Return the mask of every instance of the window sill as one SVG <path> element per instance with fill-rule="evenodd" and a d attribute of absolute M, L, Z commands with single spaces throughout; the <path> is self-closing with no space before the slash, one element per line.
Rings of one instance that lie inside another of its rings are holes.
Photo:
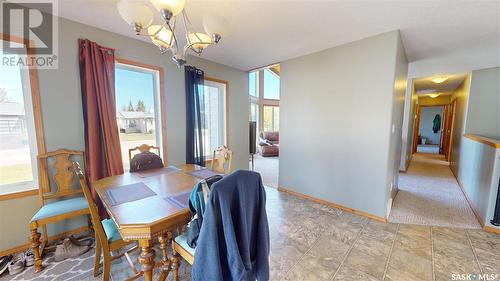
<path fill-rule="evenodd" d="M 0 201 L 3 201 L 15 199 L 24 197 L 33 196 L 38 194 L 38 188 L 31 188 L 33 189 L 21 190 L 23 191 L 18 191 L 7 193 L 0 193 Z"/>

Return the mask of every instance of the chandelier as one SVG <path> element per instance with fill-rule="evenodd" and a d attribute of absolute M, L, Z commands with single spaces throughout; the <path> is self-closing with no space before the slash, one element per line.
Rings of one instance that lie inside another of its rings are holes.
<path fill-rule="evenodd" d="M 191 23 L 184 8 L 185 0 L 149 0 L 160 14 L 163 20 L 163 24 L 152 24 L 154 16 L 153 13 L 143 0 L 120 0 L 117 4 L 118 11 L 121 16 L 133 29 L 137 35 L 148 36 L 151 40 L 153 44 L 157 46 L 162 54 L 171 51 L 173 60 L 179 68 L 186 63 L 186 55 L 189 50 L 200 56 L 204 49 L 211 45 L 217 44 L 227 32 L 229 28 L 229 24 L 224 18 L 212 16 L 203 17 L 203 22 L 204 32 L 196 32 L 191 30 Z M 186 35 L 184 47 L 179 41 L 179 37 L 176 33 L 176 27 L 182 24 Z"/>

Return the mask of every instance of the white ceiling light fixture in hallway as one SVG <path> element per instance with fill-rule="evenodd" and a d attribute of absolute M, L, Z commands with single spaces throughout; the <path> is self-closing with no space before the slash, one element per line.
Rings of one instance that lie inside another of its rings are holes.
<path fill-rule="evenodd" d="M 196 32 L 191 30 L 192 25 L 184 8 L 185 4 L 185 0 L 150 0 L 161 16 L 163 23 L 160 25 L 151 25 L 154 19 L 154 14 L 144 1 L 138 0 L 120 0 L 116 5 L 120 15 L 133 29 L 136 35 L 144 35 L 150 37 L 153 44 L 157 46 L 162 54 L 170 50 L 174 61 L 180 67 L 186 63 L 186 56 L 189 49 L 200 56 L 204 49 L 213 44 L 217 44 L 229 29 L 229 25 L 228 21 L 221 17 L 217 17 L 208 15 L 204 15 L 203 24 L 205 32 Z M 185 44 L 183 47 L 179 41 L 179 37 L 176 33 L 176 26 L 182 24 L 185 37 Z M 147 30 L 145 34 L 142 31 Z"/>

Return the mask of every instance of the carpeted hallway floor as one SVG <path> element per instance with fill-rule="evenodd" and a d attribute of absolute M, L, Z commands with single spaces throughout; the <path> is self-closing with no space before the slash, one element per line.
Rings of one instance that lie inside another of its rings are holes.
<path fill-rule="evenodd" d="M 399 178 L 399 190 L 394 202 L 388 221 L 394 223 L 399 223 L 423 225 L 447 227 L 454 227 L 474 229 L 481 228 L 477 220 L 448 165 L 443 155 L 418 153 L 413 155 L 412 161 L 406 173 L 400 173 Z"/>

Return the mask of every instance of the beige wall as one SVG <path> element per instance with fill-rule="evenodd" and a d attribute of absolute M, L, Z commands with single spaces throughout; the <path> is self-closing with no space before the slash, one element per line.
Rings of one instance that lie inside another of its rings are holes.
<path fill-rule="evenodd" d="M 456 101 L 455 117 L 454 122 L 452 151 L 451 156 L 450 163 L 450 167 L 455 175 L 457 175 L 459 170 L 458 164 L 460 160 L 464 130 L 465 130 L 465 124 L 467 113 L 469 95 L 470 85 L 470 74 L 459 87 L 452 96 L 452 100 Z"/>
<path fill-rule="evenodd" d="M 414 94 L 415 90 L 414 83 L 408 78 L 405 99 L 405 104 L 403 117 L 402 132 L 402 150 L 399 171 L 406 171 L 409 165 L 411 158 L 412 153 L 413 137 L 412 139 L 413 134 L 415 115 L 415 111 L 418 99 L 417 95 Z"/>
<path fill-rule="evenodd" d="M 469 108 L 467 116 L 467 122 L 465 130 L 466 133 L 481 135 L 492 138 L 500 139 L 500 67 L 495 68 L 485 69 L 473 71 L 471 75 L 471 83 L 469 101 Z"/>
<path fill-rule="evenodd" d="M 406 56 L 399 32 L 398 35 L 396 50 L 396 55 L 393 88 L 392 103 L 391 107 L 392 111 L 390 140 L 389 145 L 388 165 L 387 169 L 385 201 L 386 211 L 385 215 L 388 216 L 392 205 L 392 200 L 395 196 L 397 192 L 397 187 L 399 175 L 399 165 L 402 152 L 402 130 L 405 96 L 407 85 L 408 62 Z"/>
<path fill-rule="evenodd" d="M 115 48 L 116 56 L 163 67 L 165 74 L 167 141 L 167 150 L 168 164 L 176 164 L 185 163 L 185 109 L 184 70 L 176 67 L 171 60 L 169 54 L 161 55 L 156 47 L 151 44 L 64 19 L 59 18 L 59 70 L 39 70 L 40 95 L 46 146 L 48 151 L 63 148 L 84 150 L 83 120 L 79 79 L 77 38 L 87 38 L 104 46 Z M 229 81 L 229 122 L 230 146 L 234 152 L 233 166 L 238 169 L 248 169 L 248 78 L 246 72 L 195 57 L 188 57 L 188 63 L 204 70 L 205 75 Z M 28 231 L 28 223 L 38 206 L 37 195 L 18 199 L 0 202 L 0 251 L 27 243 Z M 49 226 L 49 234 L 56 233 L 86 224 L 86 218 L 82 218 Z"/>
<path fill-rule="evenodd" d="M 401 49 L 399 31 L 393 31 L 368 38 L 294 59 L 281 62 L 280 137 L 280 169 L 279 186 L 285 188 L 382 217 L 386 215 L 386 202 L 389 184 L 393 177 L 395 164 L 390 162 L 398 152 L 391 147 L 393 133 L 400 140 L 401 134 L 391 130 L 392 125 L 401 127 L 400 112 L 403 108 L 406 59 Z M 399 158 L 393 160 L 399 162 Z"/>

